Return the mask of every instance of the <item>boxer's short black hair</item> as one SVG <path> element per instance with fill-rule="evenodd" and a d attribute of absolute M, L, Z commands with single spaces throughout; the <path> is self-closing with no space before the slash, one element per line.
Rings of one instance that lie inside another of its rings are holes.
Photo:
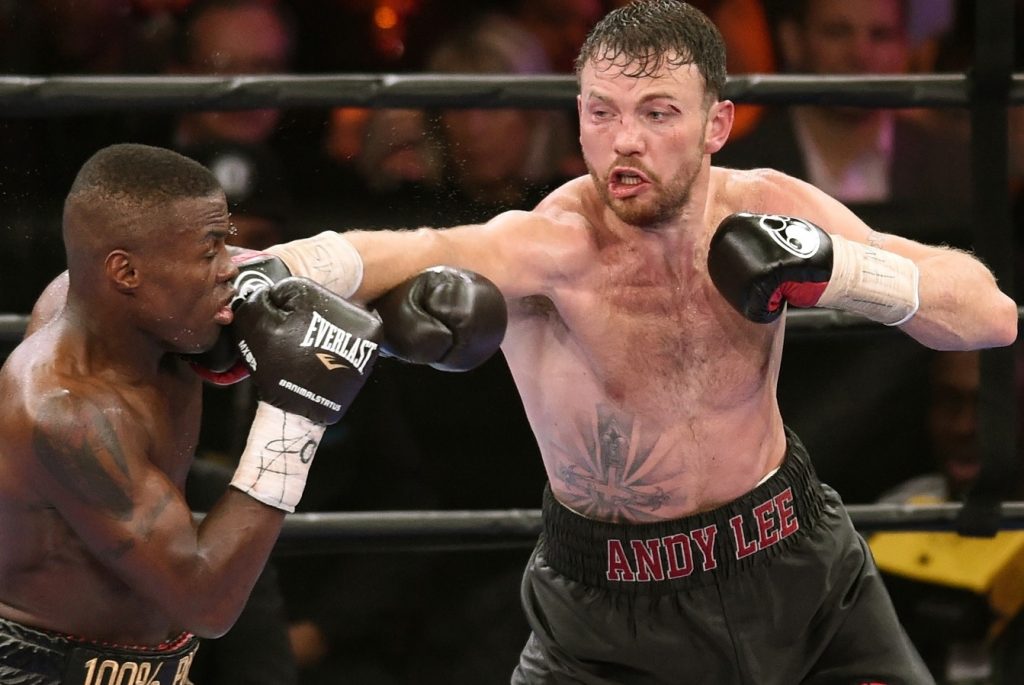
<path fill-rule="evenodd" d="M 90 157 L 82 166 L 69 191 L 68 200 L 85 195 L 92 200 L 141 206 L 163 203 L 179 199 L 205 197 L 222 190 L 216 178 L 204 165 L 169 149 L 138 144 L 117 144 L 103 148 Z"/>

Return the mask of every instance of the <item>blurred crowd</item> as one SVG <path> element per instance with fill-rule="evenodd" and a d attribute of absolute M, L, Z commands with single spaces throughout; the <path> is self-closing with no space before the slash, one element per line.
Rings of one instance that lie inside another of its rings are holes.
<path fill-rule="evenodd" d="M 227 194 L 239 245 L 256 248 L 330 229 L 406 227 L 480 222 L 506 209 L 529 208 L 562 182 L 587 172 L 578 150 L 575 113 L 570 102 L 565 109 L 378 109 L 314 107 L 236 111 L 140 111 L 129 107 L 101 114 L 0 118 L 0 273 L 0 312 L 27 313 L 40 290 L 64 268 L 60 246 L 61 203 L 75 172 L 96 149 L 115 142 L 140 142 L 177 149 L 213 169 Z M 617 0 L 0 0 L 0 73 L 7 75 L 176 75 L 382 73 L 572 74 L 577 50 L 589 29 Z M 506 683 L 528 632 L 518 604 L 518 582 L 529 548 L 489 551 L 367 552 L 276 557 L 238 628 L 201 651 L 196 685 L 362 683 Z M 300 511 L 536 508 L 545 475 L 504 361 L 498 356 L 470 374 L 447 374 L 383 360 L 348 417 L 327 433 Z M 978 467 L 976 418 L 934 421 L 942 358 L 897 335 L 793 338 L 788 345 L 779 388 L 783 414 L 807 445 L 821 476 L 850 502 L 907 501 L 924 487 L 939 501 L 961 498 L 966 486 L 944 487 L 952 473 L 971 481 Z M 739 107 L 733 137 L 712 163 L 737 167 L 772 167 L 805 179 L 851 206 L 876 229 L 971 250 L 979 227 L 972 224 L 970 129 L 963 111 L 900 109 L 808 106 Z M 700 0 L 693 2 L 717 22 L 729 46 L 729 73 L 887 74 L 964 73 L 972 64 L 974 3 L 963 0 Z M 196 509 L 214 498 L 242 445 L 256 401 L 245 383 L 226 389 L 209 389 L 194 493 Z M 942 683 L 995 683 L 1021 667 L 998 663 L 992 643 L 1015 632 L 989 615 L 964 642 L 983 645 L 976 669 L 964 671 L 962 654 L 944 643 L 927 653 Z M 1019 222 L 1024 174 L 1024 114 L 1013 108 L 1010 130 L 1011 195 Z M 974 412 L 979 375 L 976 355 L 961 373 L 961 403 Z M 955 441 L 937 433 L 954 427 L 967 447 L 950 459 L 939 448 Z M 907 621 L 922 605 L 907 601 Z"/>

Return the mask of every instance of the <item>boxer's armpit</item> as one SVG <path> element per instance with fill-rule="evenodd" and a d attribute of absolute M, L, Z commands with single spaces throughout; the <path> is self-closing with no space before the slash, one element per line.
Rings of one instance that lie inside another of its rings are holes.
<path fill-rule="evenodd" d="M 127 459 L 117 432 L 107 417 L 92 401 L 67 395 L 45 398 L 39 407 L 33 438 L 34 449 L 39 462 L 58 484 L 73 495 L 101 509 L 119 520 L 127 520 L 132 516 L 133 504 L 126 482 L 129 476 Z"/>

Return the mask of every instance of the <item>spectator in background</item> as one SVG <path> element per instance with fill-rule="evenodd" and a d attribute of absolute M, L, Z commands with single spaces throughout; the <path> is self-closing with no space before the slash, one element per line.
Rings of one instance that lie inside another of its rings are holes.
<path fill-rule="evenodd" d="M 195 0 L 182 17 L 177 44 L 176 57 L 170 71 L 180 74 L 213 75 L 288 73 L 295 36 L 292 22 L 284 4 L 259 0 Z M 184 112 L 177 119 L 174 132 L 174 145 L 181 147 L 217 141 L 228 141 L 251 144 L 267 142 L 276 131 L 282 115 L 276 108 L 255 110 Z"/>
<path fill-rule="evenodd" d="M 561 182 L 585 171 L 576 148 L 576 134 L 566 111 L 461 108 L 440 111 L 435 122 L 443 154 L 443 180 L 449 184 L 442 192 L 446 224 L 481 220 L 503 210 L 530 207 Z M 482 15 L 467 27 L 459 27 L 434 46 L 426 60 L 426 70 L 434 73 L 527 74 L 551 74 L 551 65 L 539 39 L 511 17 L 496 13 Z M 455 205 L 464 209 L 453 217 L 450 212 Z"/>
<path fill-rule="evenodd" d="M 999 685 L 1024 682 L 1024 618 L 1019 614 L 1024 595 L 1016 569 L 1024 562 L 1024 531 L 1003 531 L 993 538 L 961 538 L 955 533 L 879 533 L 869 541 L 904 626 L 940 685 Z M 933 504 L 963 500 L 982 469 L 978 407 L 980 383 L 980 356 L 979 352 L 934 352 L 929 367 L 928 442 L 931 469 L 886 492 L 879 501 L 894 504 Z M 1018 371 L 1018 392 L 1023 387 Z M 1021 481 L 1019 468 L 1014 481 Z"/>
<path fill-rule="evenodd" d="M 715 163 L 741 168 L 772 167 L 804 179 L 853 207 L 871 205 L 906 210 L 902 218 L 915 217 L 918 228 L 905 221 L 899 226 L 881 224 L 881 228 L 926 241 L 955 240 L 963 246 L 964 235 L 948 225 L 927 228 L 926 209 L 935 208 L 934 218 L 948 219 L 948 211 L 956 209 L 961 220 L 970 195 L 969 159 L 966 147 L 947 136 L 938 136 L 918 123 L 891 110 L 868 107 L 798 106 L 772 109 L 748 136 L 727 146 L 716 156 Z M 788 73 L 857 75 L 907 73 L 909 67 L 908 8 L 906 0 L 799 0 L 785 4 L 777 29 L 778 44 L 785 69 Z M 943 188 L 938 198 L 933 190 Z"/>
<path fill-rule="evenodd" d="M 322 130 L 323 112 L 301 112 L 268 107 L 250 110 L 179 112 L 167 126 L 173 139 L 167 145 L 179 151 L 194 150 L 202 146 L 237 145 L 262 158 L 261 167 L 274 167 L 275 184 L 294 201 L 288 206 L 288 239 L 323 230 L 324 225 L 309 222 L 308 215 L 316 215 L 315 204 L 328 204 L 330 195 L 319 185 L 316 145 Z M 194 0 L 179 20 L 174 61 L 168 71 L 180 75 L 208 75 L 212 76 L 286 74 L 292 71 L 300 28 L 293 15 L 294 4 L 280 0 Z M 275 199 L 256 196 L 245 201 L 250 207 L 255 199 L 269 205 Z M 275 186 L 269 183 L 261 183 L 261 195 Z"/>
<path fill-rule="evenodd" d="M 962 501 L 979 474 L 981 465 L 977 407 L 980 384 L 980 354 L 976 351 L 963 352 L 951 351 L 934 353 L 929 369 L 930 390 L 928 408 L 928 446 L 934 462 L 934 469 L 902 484 L 882 497 L 882 502 L 911 502 L 924 498 L 931 502 Z"/>
<path fill-rule="evenodd" d="M 418 109 L 391 108 L 367 112 L 356 153 L 358 171 L 371 191 L 379 193 L 399 192 L 408 187 L 434 188 L 441 183 L 441 150 L 434 136 L 428 135 L 425 112 Z M 342 130 L 344 122 L 338 121 L 338 126 L 331 126 L 333 136 Z M 340 117 L 354 110 L 349 108 L 338 111 Z"/>
<path fill-rule="evenodd" d="M 499 109 L 450 109 L 435 113 L 411 109 L 342 110 L 335 110 L 328 127 L 326 149 L 348 176 L 334 175 L 335 195 L 341 194 L 341 206 L 351 225 L 386 228 L 417 224 L 443 224 L 477 221 L 510 208 L 528 208 L 559 183 L 584 171 L 575 143 L 578 135 L 567 110 Z M 442 38 L 425 50 L 424 71 L 431 73 L 510 74 L 548 74 L 553 70 L 540 40 L 515 19 L 505 14 L 486 13 L 451 23 Z"/>
<path fill-rule="evenodd" d="M 528 30 L 537 36 L 546 54 L 553 73 L 573 74 L 575 70 L 575 59 L 588 33 L 604 13 L 601 0 L 520 0 L 514 11 L 515 18 Z"/>

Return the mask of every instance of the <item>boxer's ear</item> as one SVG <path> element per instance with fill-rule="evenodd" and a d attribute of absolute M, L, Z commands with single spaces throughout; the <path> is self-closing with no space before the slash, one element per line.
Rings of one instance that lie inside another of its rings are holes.
<path fill-rule="evenodd" d="M 734 120 L 734 105 L 730 100 L 714 101 L 709 107 L 705 129 L 705 139 L 704 150 L 705 154 L 713 154 L 719 151 L 725 144 L 731 131 Z"/>
<path fill-rule="evenodd" d="M 128 293 L 134 291 L 139 285 L 140 278 L 131 254 L 127 251 L 118 249 L 108 254 L 104 263 L 106 274 L 117 290 Z"/>

